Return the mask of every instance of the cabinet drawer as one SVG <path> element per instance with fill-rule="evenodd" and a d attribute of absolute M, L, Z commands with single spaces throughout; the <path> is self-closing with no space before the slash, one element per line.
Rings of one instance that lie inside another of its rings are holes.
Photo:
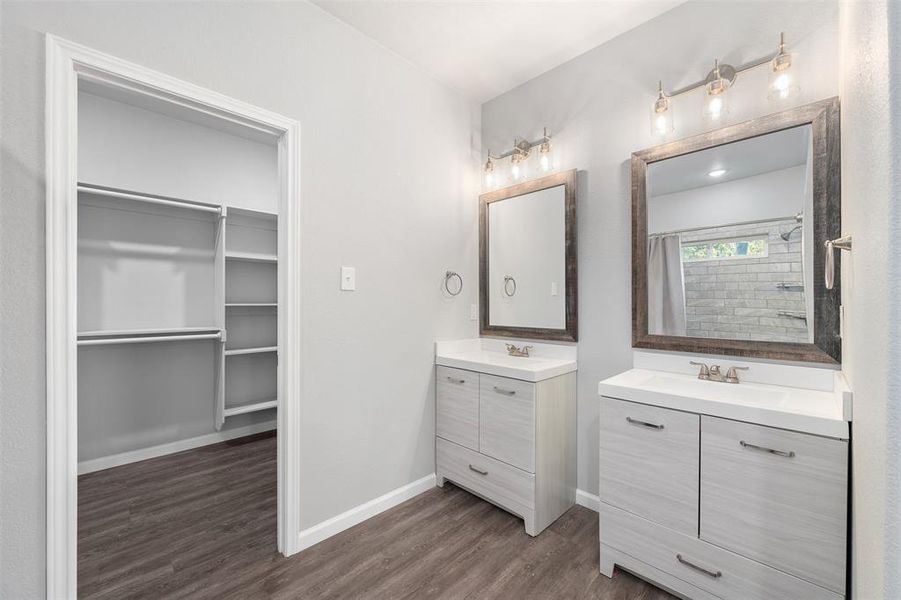
<path fill-rule="evenodd" d="M 526 518 L 530 518 L 535 505 L 534 475 L 440 438 L 436 442 L 437 473 L 486 499 Z"/>
<path fill-rule="evenodd" d="M 699 441 L 699 415 L 602 397 L 600 421 L 600 497 L 602 501 L 689 535 L 697 535 L 698 521 Z"/>
<path fill-rule="evenodd" d="M 436 388 L 436 435 L 474 450 L 478 450 L 479 404 L 479 373 L 446 367 L 438 366 L 436 371 L 437 375 Z"/>
<path fill-rule="evenodd" d="M 776 599 L 807 600 L 841 600 L 842 596 L 801 579 L 710 544 L 695 537 L 682 534 L 621 510 L 602 503 L 600 514 L 600 540 L 602 544 L 635 557 L 652 566 L 725 600 L 772 600 Z"/>
<path fill-rule="evenodd" d="M 847 472 L 848 446 L 844 441 L 705 416 L 702 420 L 701 449 L 701 492 L 700 535 L 702 539 L 844 594 L 845 587 L 847 507 Z"/>
<path fill-rule="evenodd" d="M 479 409 L 479 451 L 484 454 L 534 474 L 535 456 L 535 385 L 528 382 L 482 374 L 480 378 Z"/>

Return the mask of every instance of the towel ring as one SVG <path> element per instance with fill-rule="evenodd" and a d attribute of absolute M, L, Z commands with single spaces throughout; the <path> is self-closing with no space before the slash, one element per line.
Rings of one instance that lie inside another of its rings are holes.
<path fill-rule="evenodd" d="M 517 286 L 515 278 L 507 274 L 504 278 L 504 285 L 503 289 L 504 293 L 507 297 L 513 297 L 516 292 Z M 510 291 L 510 284 L 512 284 L 512 291 Z"/>
<path fill-rule="evenodd" d="M 457 296 L 462 292 L 463 288 L 463 284 L 462 277 L 457 273 L 453 271 L 446 271 L 444 283 L 444 287 L 447 293 L 452 296 Z M 459 285 L 456 291 L 451 291 L 449 283 L 454 277 L 459 281 Z"/>

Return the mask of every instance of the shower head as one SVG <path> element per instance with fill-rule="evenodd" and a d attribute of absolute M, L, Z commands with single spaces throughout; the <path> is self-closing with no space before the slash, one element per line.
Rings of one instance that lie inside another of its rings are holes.
<path fill-rule="evenodd" d="M 781 234 L 780 236 L 783 240 L 788 241 L 789 241 L 792 234 L 796 231 L 800 230 L 802 227 L 800 224 L 789 231 Z"/>

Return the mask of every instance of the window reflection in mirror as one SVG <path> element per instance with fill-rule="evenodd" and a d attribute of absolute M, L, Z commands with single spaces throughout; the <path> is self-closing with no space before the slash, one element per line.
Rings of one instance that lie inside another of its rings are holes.
<path fill-rule="evenodd" d="M 566 319 L 565 186 L 559 185 L 488 204 L 488 267 L 489 322 L 491 326 L 560 329 L 566 328 Z"/>
<path fill-rule="evenodd" d="M 813 343 L 813 210 L 811 126 L 804 125 L 651 163 L 647 170 L 648 284 L 648 334 L 758 341 Z"/>

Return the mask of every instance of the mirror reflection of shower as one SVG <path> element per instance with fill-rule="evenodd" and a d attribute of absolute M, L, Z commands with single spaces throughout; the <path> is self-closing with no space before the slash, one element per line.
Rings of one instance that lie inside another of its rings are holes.
<path fill-rule="evenodd" d="M 787 232 L 782 233 L 780 237 L 786 241 L 790 241 L 791 236 L 797 231 L 803 231 L 802 229 L 803 225 L 799 224 Z M 798 213 L 795 218 L 798 223 L 801 223 L 803 220 L 803 213 Z"/>

